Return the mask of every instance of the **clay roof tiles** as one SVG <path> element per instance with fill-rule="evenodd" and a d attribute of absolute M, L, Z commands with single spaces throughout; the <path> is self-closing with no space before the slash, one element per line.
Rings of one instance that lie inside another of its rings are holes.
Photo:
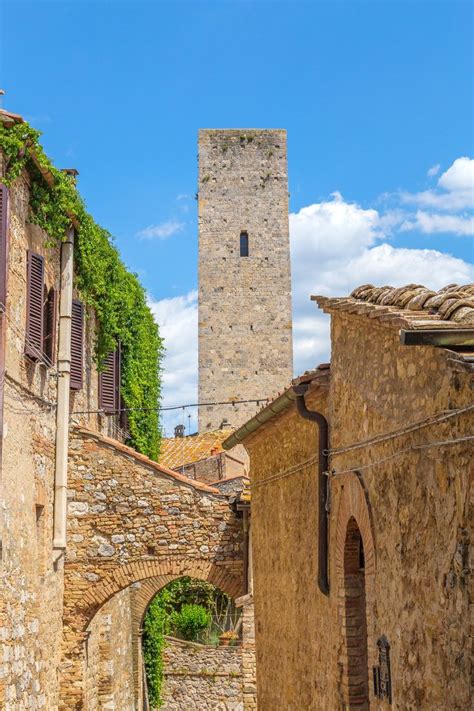
<path fill-rule="evenodd" d="M 383 286 L 378 287 L 368 284 L 355 288 L 349 297 L 336 298 L 321 296 L 311 297 L 326 311 L 339 310 L 366 314 L 373 318 L 379 318 L 383 321 L 403 322 L 408 328 L 469 328 L 474 326 L 474 284 L 458 285 L 452 283 L 436 292 L 420 284 L 410 284 L 400 287 Z"/>
<path fill-rule="evenodd" d="M 172 469 L 181 467 L 191 463 L 199 461 L 223 452 L 222 442 L 230 435 L 230 429 L 223 429 L 196 435 L 191 435 L 183 437 L 169 438 L 163 439 L 161 444 L 160 463 L 161 464 Z"/>

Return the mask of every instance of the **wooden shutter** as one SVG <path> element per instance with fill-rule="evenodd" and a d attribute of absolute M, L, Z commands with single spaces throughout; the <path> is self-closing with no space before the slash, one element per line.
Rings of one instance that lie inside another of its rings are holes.
<path fill-rule="evenodd" d="M 56 330 L 56 309 L 57 293 L 54 288 L 50 288 L 48 292 L 44 305 L 44 331 L 43 350 L 47 366 L 53 365 L 55 352 Z"/>
<path fill-rule="evenodd" d="M 70 389 L 78 390 L 83 387 L 84 335 L 84 307 L 83 303 L 77 300 L 72 300 L 71 344 L 71 362 L 70 385 Z"/>
<path fill-rule="evenodd" d="M 42 360 L 43 354 L 43 304 L 44 282 L 44 258 L 40 255 L 28 251 L 27 262 L 27 311 L 26 332 L 25 353 L 34 360 Z"/>
<path fill-rule="evenodd" d="M 106 412 L 116 412 L 120 406 L 120 350 L 119 345 L 114 351 L 109 353 L 105 359 L 104 368 L 99 377 L 99 397 L 100 407 Z"/>
<path fill-rule="evenodd" d="M 7 266 L 7 241 L 8 219 L 8 191 L 5 185 L 0 184 L 0 310 L 4 310 L 6 302 Z"/>

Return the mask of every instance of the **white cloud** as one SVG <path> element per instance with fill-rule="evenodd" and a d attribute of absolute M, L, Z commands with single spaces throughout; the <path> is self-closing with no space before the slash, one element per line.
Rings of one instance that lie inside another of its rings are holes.
<path fill-rule="evenodd" d="M 136 236 L 140 239 L 165 239 L 173 235 L 182 231 L 185 225 L 185 223 L 174 220 L 169 220 L 162 223 L 154 225 L 150 225 L 137 233 Z"/>
<path fill-rule="evenodd" d="M 185 295 L 156 301 L 150 297 L 148 301 L 160 329 L 166 350 L 163 365 L 162 388 L 162 401 L 165 406 L 179 405 L 196 402 L 197 394 L 197 336 L 198 326 L 197 303 L 197 291 L 191 291 Z M 163 414 L 163 424 L 168 434 L 172 433 L 174 425 L 182 423 L 183 411 L 174 411 L 168 414 Z M 192 431 L 196 431 L 196 409 L 185 412 L 187 428 L 188 424 L 187 414 L 192 414 Z"/>
<path fill-rule="evenodd" d="M 439 172 L 441 167 L 439 163 L 433 166 L 427 171 L 427 175 L 428 177 L 432 177 L 436 176 Z"/>
<path fill-rule="evenodd" d="M 409 218 L 401 224 L 400 231 L 407 231 L 417 229 L 426 234 L 443 233 L 451 233 L 459 235 L 474 235 L 474 217 L 466 217 L 454 214 L 448 215 L 444 214 L 428 213 L 424 211 L 418 210 L 414 218 Z"/>
<path fill-rule="evenodd" d="M 408 282 L 417 282 L 436 289 L 453 282 L 464 283 L 474 279 L 474 269 L 464 261 L 435 250 L 423 249 L 396 248 L 386 242 L 387 235 L 400 218 L 396 215 L 383 216 L 373 209 L 365 209 L 355 203 L 346 203 L 338 193 L 331 201 L 311 205 L 290 216 L 290 228 L 292 259 L 294 348 L 295 372 L 299 373 L 329 359 L 329 341 L 328 320 L 309 299 L 310 294 L 341 295 L 349 294 L 357 285 L 368 283 L 398 286 Z"/>
<path fill-rule="evenodd" d="M 453 163 L 439 178 L 437 184 L 437 189 L 424 191 L 416 193 L 403 192 L 399 195 L 403 203 L 442 210 L 457 211 L 474 207 L 474 160 L 467 157 L 459 157 Z"/>

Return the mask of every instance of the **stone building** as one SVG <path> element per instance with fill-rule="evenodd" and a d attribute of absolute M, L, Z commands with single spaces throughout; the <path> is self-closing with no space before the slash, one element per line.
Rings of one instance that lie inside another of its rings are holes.
<path fill-rule="evenodd" d="M 252 401 L 233 405 L 202 405 L 199 409 L 199 432 L 219 429 L 224 420 L 235 428 L 258 411 L 257 401 L 274 395 L 282 383 L 288 382 L 292 375 L 292 340 L 286 130 L 235 129 L 231 130 L 199 130 L 199 403 Z"/>
<path fill-rule="evenodd" d="M 438 293 L 413 285 L 397 289 L 360 287 L 347 298 L 315 297 L 320 307 L 331 314 L 332 362 L 295 380 L 287 390 L 230 436 L 223 444 L 224 448 L 243 443 L 250 454 L 253 557 L 258 699 L 260 711 L 323 711 L 376 709 L 459 711 L 470 708 L 469 539 L 472 516 L 469 497 L 469 480 L 472 475 L 472 382 L 474 354 L 474 285 L 446 287 Z"/>
<path fill-rule="evenodd" d="M 160 462 L 165 466 L 181 473 L 192 479 L 216 486 L 219 490 L 229 494 L 235 491 L 240 491 L 248 480 L 248 457 L 245 450 L 242 446 L 238 446 L 228 453 L 222 447 L 223 440 L 227 438 L 231 430 L 227 427 L 226 429 L 164 439 L 161 446 L 160 457 Z"/>
<path fill-rule="evenodd" d="M 235 599 L 246 593 L 244 566 L 245 537 L 241 518 L 229 504 L 229 498 L 219 490 L 174 471 L 123 444 L 119 418 L 105 398 L 116 400 L 116 361 L 107 359 L 105 370 L 99 375 L 94 354 L 97 318 L 78 289 L 74 271 L 74 239 L 81 239 L 73 223 L 66 229 L 63 242 L 51 244 L 48 234 L 30 220 L 32 185 L 54 187 L 56 178 L 32 145 L 27 146 L 31 160 L 8 187 L 2 182 L 12 157 L 0 150 L 0 437 L 1 476 L 0 645 L 0 708 L 9 711 L 32 709 L 79 711 L 102 709 L 129 711 L 143 708 L 143 674 L 140 639 L 143 616 L 153 596 L 171 580 L 187 575 L 209 581 Z M 0 110 L 1 130 L 23 125 L 22 117 Z M 252 647 L 250 636 L 242 650 L 242 659 Z M 255 708 L 254 697 L 243 703 L 246 708 Z"/>

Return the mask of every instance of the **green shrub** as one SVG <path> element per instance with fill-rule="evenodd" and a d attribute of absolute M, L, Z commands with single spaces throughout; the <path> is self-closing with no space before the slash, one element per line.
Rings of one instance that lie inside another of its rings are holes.
<path fill-rule="evenodd" d="M 196 604 L 184 604 L 179 611 L 172 614 L 171 618 L 171 622 L 174 628 L 180 636 L 189 641 L 198 641 L 200 635 L 210 624 L 211 620 L 211 616 L 210 612 L 200 605 Z"/>

